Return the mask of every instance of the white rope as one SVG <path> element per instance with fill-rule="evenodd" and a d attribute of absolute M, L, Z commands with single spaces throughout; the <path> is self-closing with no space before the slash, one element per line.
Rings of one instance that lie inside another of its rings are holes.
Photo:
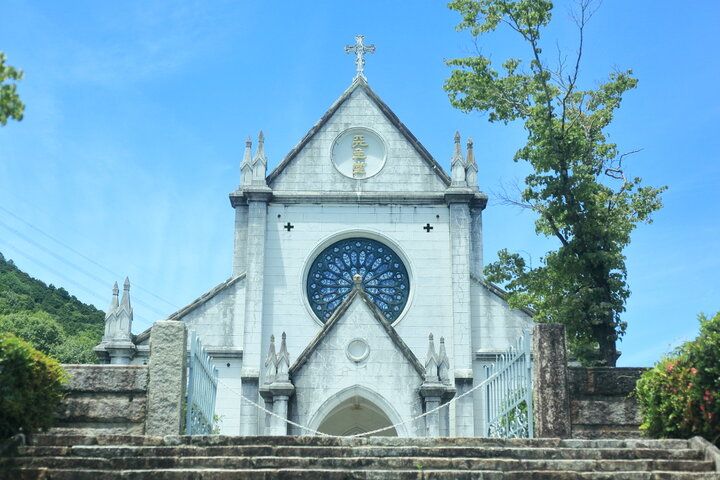
<path fill-rule="evenodd" d="M 240 397 L 241 400 L 246 401 L 260 410 L 289 424 L 311 433 L 315 435 L 324 436 L 332 436 L 304 426 L 289 420 L 289 419 L 280 416 L 258 404 L 254 401 L 246 397 L 241 393 L 234 389 L 235 388 L 228 385 L 224 382 L 218 378 L 218 384 L 223 386 L 232 393 Z"/>
<path fill-rule="evenodd" d="M 451 405 L 460 399 L 474 392 L 487 382 L 487 380 L 480 383 L 466 392 L 458 396 L 454 397 L 449 401 L 424 413 L 410 419 L 396 423 L 392 425 L 371 431 L 347 436 L 344 438 L 352 438 L 368 436 L 398 427 L 418 420 Z M 299 424 L 288 419 L 280 416 L 258 404 L 254 401 L 244 396 L 243 394 L 219 379 L 218 384 L 223 386 L 231 392 L 240 397 L 241 400 L 246 401 L 260 410 L 289 424 L 315 435 L 331 437 L 344 437 L 340 436 L 330 435 Z"/>

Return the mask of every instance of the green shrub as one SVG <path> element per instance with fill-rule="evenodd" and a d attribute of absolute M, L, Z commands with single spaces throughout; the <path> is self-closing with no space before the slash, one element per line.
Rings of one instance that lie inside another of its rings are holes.
<path fill-rule="evenodd" d="M 701 324 L 699 334 L 697 338 L 680 346 L 669 356 L 661 359 L 654 367 L 643 374 L 636 387 L 636 392 L 643 417 L 642 428 L 651 436 L 663 438 L 673 437 L 686 438 L 699 435 L 716 444 L 720 444 L 720 311 L 715 316 L 709 319 L 702 314 L 698 317 Z"/>
<path fill-rule="evenodd" d="M 51 426 L 56 406 L 63 396 L 62 386 L 67 380 L 67 375 L 56 360 L 35 349 L 28 343 L 9 333 L 0 333 L 0 440 L 21 432 L 29 434 Z"/>

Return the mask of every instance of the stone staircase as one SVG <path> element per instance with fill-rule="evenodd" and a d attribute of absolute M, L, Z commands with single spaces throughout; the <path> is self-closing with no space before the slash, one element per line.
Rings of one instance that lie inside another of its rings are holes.
<path fill-rule="evenodd" d="M 720 479 L 720 451 L 699 437 L 689 440 L 585 440 L 456 438 L 421 439 L 393 438 L 279 437 L 176 436 L 160 437 L 116 435 L 87 436 L 75 435 L 36 435 L 29 446 L 20 446 L 14 455 L 0 459 L 0 480 L 116 480 L 146 480 L 305 479 L 400 479 L 564 480 L 575 479 L 612 480 L 653 480 L 657 479 L 698 480 Z"/>

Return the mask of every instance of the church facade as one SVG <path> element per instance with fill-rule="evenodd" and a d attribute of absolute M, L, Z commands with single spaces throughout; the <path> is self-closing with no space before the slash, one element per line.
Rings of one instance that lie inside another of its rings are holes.
<path fill-rule="evenodd" d="M 201 338 L 220 373 L 216 409 L 222 433 L 240 435 L 328 433 L 341 436 L 394 426 L 377 434 L 408 436 L 446 435 L 469 436 L 480 434 L 484 403 L 479 392 L 464 396 L 484 376 L 484 367 L 533 324 L 529 313 L 508 308 L 499 289 L 483 281 L 482 216 L 488 197 L 478 189 L 478 169 L 470 141 L 464 149 L 456 134 L 449 176 L 370 87 L 359 64 L 354 82 L 276 168 L 268 174 L 262 132 L 254 149 L 248 138 L 242 163 L 240 187 L 229 195 L 236 216 L 232 277 L 168 318 L 183 322 Z M 141 363 L 147 359 L 149 331 L 133 337 L 134 348 L 127 348 L 128 338 L 113 350 L 112 326 L 97 351 L 109 361 Z M 415 417 L 448 402 L 452 403 L 431 420 Z M 126 302 L 117 302 L 117 290 L 108 316 L 117 323 L 118 311 Z"/>

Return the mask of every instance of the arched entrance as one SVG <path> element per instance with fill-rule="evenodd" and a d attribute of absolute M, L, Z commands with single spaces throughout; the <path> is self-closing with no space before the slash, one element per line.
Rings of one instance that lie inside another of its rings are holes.
<path fill-rule="evenodd" d="M 312 418 L 309 425 L 313 429 L 331 435 L 344 436 L 353 435 L 372 431 L 400 423 L 401 419 L 396 410 L 380 395 L 362 386 L 356 385 L 340 391 L 324 402 Z M 374 436 L 409 436 L 405 425 L 401 424 L 396 428 L 392 428 L 372 435 Z"/>
<path fill-rule="evenodd" d="M 335 407 L 323 420 L 317 430 L 328 435 L 345 436 L 353 435 L 372 431 L 392 425 L 392 423 L 386 414 L 374 404 L 368 400 L 360 396 L 354 396 L 345 400 Z M 372 435 L 376 436 L 397 436 L 397 432 L 394 427 Z"/>

